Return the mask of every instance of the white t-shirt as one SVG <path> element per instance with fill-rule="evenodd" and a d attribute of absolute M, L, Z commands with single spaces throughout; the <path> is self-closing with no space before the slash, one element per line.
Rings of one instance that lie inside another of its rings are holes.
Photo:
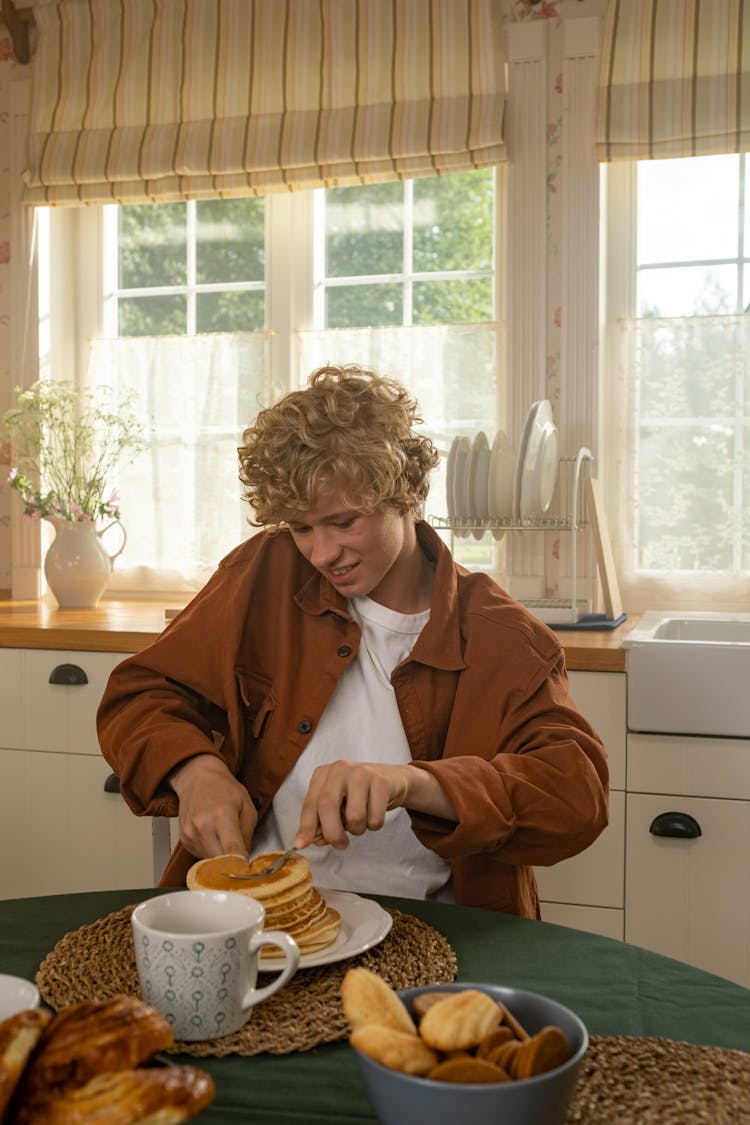
<path fill-rule="evenodd" d="M 341 759 L 406 764 L 412 760 L 390 679 L 391 672 L 411 651 L 431 611 L 403 615 L 364 597 L 349 600 L 349 609 L 363 632 L 356 660 L 343 673 L 308 746 L 279 789 L 253 841 L 252 854 L 290 847 L 298 829 L 301 806 L 315 767 Z M 305 850 L 315 885 L 325 888 L 359 891 L 415 898 L 439 897 L 453 901 L 449 864 L 420 844 L 412 830 L 409 815 L 403 808 L 387 813 L 383 829 L 352 837 L 346 850 L 313 846 Z"/>

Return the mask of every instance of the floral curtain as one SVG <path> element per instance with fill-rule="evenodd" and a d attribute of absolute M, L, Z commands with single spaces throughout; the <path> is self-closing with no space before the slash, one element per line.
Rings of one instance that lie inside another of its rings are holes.
<path fill-rule="evenodd" d="M 697 156 L 750 150 L 750 6 L 743 0 L 609 0 L 602 45 L 597 136 L 597 150 L 601 161 Z"/>
<path fill-rule="evenodd" d="M 504 159 L 503 127 L 505 50 L 501 4 L 491 0 L 50 0 L 33 6 L 40 39 L 34 62 L 26 196 L 27 203 L 138 202 L 264 193 L 268 191 L 414 177 L 496 164 Z"/>

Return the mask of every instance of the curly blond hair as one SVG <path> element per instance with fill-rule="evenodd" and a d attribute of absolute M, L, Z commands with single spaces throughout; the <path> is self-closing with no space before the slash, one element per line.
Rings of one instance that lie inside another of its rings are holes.
<path fill-rule="evenodd" d="M 307 388 L 287 394 L 274 405 L 261 411 L 243 434 L 243 444 L 239 449 L 240 479 L 244 486 L 244 497 L 254 511 L 248 521 L 255 526 L 277 526 L 312 508 L 321 494 L 336 492 L 349 507 L 369 513 L 385 507 L 416 511 L 429 492 L 429 475 L 440 457 L 431 440 L 414 432 L 414 425 L 422 422 L 416 403 L 400 383 L 353 364 L 321 366 L 311 374 Z"/>

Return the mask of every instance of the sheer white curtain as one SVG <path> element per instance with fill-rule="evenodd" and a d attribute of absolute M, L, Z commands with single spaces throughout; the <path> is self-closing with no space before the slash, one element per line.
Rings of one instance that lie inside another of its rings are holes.
<path fill-rule="evenodd" d="M 103 339 L 92 342 L 88 381 L 115 387 L 121 393 L 133 392 L 136 408 L 147 437 L 147 447 L 133 464 L 122 467 L 117 484 L 127 544 L 115 567 L 109 589 L 113 593 L 128 590 L 191 590 L 205 581 L 222 556 L 252 532 L 247 523 L 248 507 L 241 499 L 236 452 L 243 430 L 269 398 L 266 332 L 169 337 Z"/>
<path fill-rule="evenodd" d="M 729 610 L 750 602 L 750 317 L 743 315 L 622 320 L 618 332 L 619 363 L 612 376 L 613 404 L 621 424 L 621 440 L 611 452 L 619 508 L 610 522 L 623 596 L 629 609 L 705 607 L 707 603 Z"/>

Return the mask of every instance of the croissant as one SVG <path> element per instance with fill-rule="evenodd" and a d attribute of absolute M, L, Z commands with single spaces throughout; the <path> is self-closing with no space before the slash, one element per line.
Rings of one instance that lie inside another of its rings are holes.
<path fill-rule="evenodd" d="M 150 1125 L 178 1125 L 201 1111 L 213 1098 L 215 1091 L 213 1080 L 207 1073 L 191 1066 L 169 1066 L 128 1070 L 100 1074 L 83 1085 L 68 1088 L 35 1110 L 32 1125 Z"/>
<path fill-rule="evenodd" d="M 107 1001 L 93 1001 L 76 1004 L 62 1010 L 49 1024 L 42 1035 L 35 1052 L 26 1067 L 17 1092 L 19 1108 L 17 1118 L 20 1125 L 37 1121 L 40 1108 L 69 1087 L 82 1086 L 98 1074 L 132 1069 L 172 1043 L 174 1036 L 169 1023 L 159 1012 L 134 997 L 121 995 Z"/>
<path fill-rule="evenodd" d="M 18 1012 L 0 1022 L 0 1123 L 4 1122 L 7 1107 L 24 1071 L 28 1061 L 44 1030 L 52 1019 L 52 1014 L 44 1009 L 30 1009 Z"/>

